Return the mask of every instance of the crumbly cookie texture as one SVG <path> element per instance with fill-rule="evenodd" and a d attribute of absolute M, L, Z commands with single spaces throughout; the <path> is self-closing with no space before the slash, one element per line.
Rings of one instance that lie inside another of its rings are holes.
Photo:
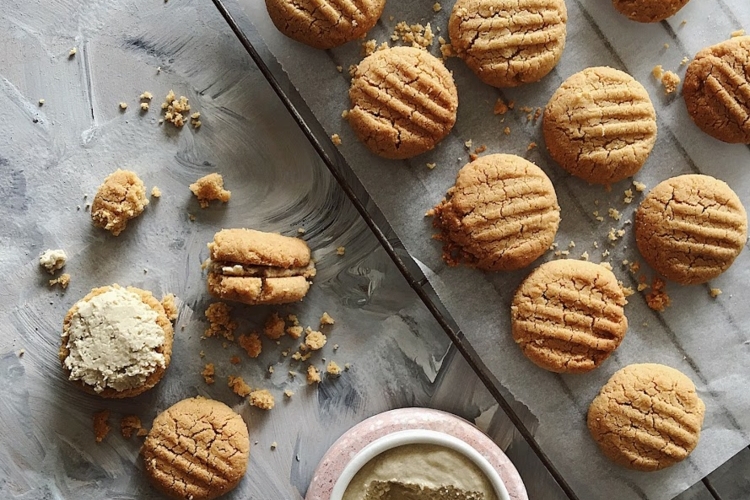
<path fill-rule="evenodd" d="M 71 308 L 64 321 L 60 359 L 70 379 L 78 382 L 85 390 L 107 397 L 119 398 L 135 396 L 154 386 L 160 379 L 169 363 L 172 348 L 173 330 L 161 304 L 148 292 L 130 287 L 126 289 L 115 285 L 95 289 Z"/>
<path fill-rule="evenodd" d="M 550 72 L 560 59 L 565 45 L 566 35 L 567 12 L 564 0 L 518 2 L 517 0 L 458 0 L 454 5 L 449 23 L 449 30 L 452 49 L 484 83 L 497 87 L 512 87 L 540 80 Z"/>
<path fill-rule="evenodd" d="M 247 427 L 242 418 L 226 405 L 217 401 L 197 397 L 181 401 L 157 416 L 141 450 L 144 461 L 146 475 L 157 489 L 173 498 L 200 500 L 212 500 L 234 489 L 246 472 L 250 447 Z"/>
<path fill-rule="evenodd" d="M 592 436 L 606 456 L 617 464 L 640 471 L 655 471 L 671 466 L 685 459 L 697 445 L 704 417 L 705 406 L 697 394 L 693 381 L 677 370 L 660 364 L 634 364 L 621 369 L 613 375 L 589 407 L 587 422 Z"/>
<path fill-rule="evenodd" d="M 395 47 L 376 52 L 364 59 L 355 69 L 349 93 L 352 106 L 347 118 L 355 133 L 370 151 L 380 156 L 391 159 L 402 159 L 409 158 L 433 149 L 450 131 L 455 123 L 458 104 L 457 90 L 451 74 L 441 61 L 422 49 L 410 47 Z"/>
<path fill-rule="evenodd" d="M 586 69 L 568 78 L 553 95 L 544 111 L 543 131 L 547 147 L 552 158 L 568 172 L 588 182 L 596 184 L 611 184 L 632 176 L 640 170 L 648 157 L 656 141 L 657 128 L 655 111 L 646 89 L 628 74 L 608 67 L 596 67 Z"/>
<path fill-rule="evenodd" d="M 665 180 L 654 188 L 644 199 L 636 212 L 635 223 L 635 234 L 637 246 L 647 263 L 663 276 L 684 285 L 704 283 L 718 276 L 728 269 L 747 243 L 747 214 L 739 198 L 725 182 L 706 175 L 684 175 Z"/>
<path fill-rule="evenodd" d="M 224 181 L 222 176 L 217 173 L 211 173 L 199 179 L 188 187 L 197 198 L 201 208 L 207 208 L 211 201 L 220 201 L 227 204 L 231 197 L 231 192 L 224 189 Z"/>
<path fill-rule="evenodd" d="M 385 5 L 385 0 L 360 0 L 353 4 L 336 0 L 266 0 L 267 11 L 277 29 L 285 35 L 304 44 L 320 49 L 329 49 L 364 36 L 377 22 L 381 15 Z"/>
<path fill-rule="evenodd" d="M 652 23 L 659 22 L 674 15 L 683 7 L 687 4 L 689 0 L 612 0 L 615 9 L 630 19 L 634 21 L 645 23 Z"/>
<path fill-rule="evenodd" d="M 63 273 L 57 278 L 49 280 L 49 286 L 52 287 L 59 284 L 61 288 L 66 289 L 70 283 L 71 277 L 69 273 Z"/>
<path fill-rule="evenodd" d="M 682 91 L 689 114 L 697 126 L 706 133 L 719 140 L 730 143 L 750 144 L 750 60 L 750 36 L 739 36 L 701 50 L 687 68 Z"/>
<path fill-rule="evenodd" d="M 543 171 L 532 163 L 515 155 L 497 154 L 481 157 L 463 167 L 459 172 L 454 187 L 448 190 L 445 199 L 429 213 L 434 216 L 433 225 L 442 232 L 437 238 L 442 240 L 444 246 L 443 257 L 451 266 L 463 262 L 470 266 L 489 271 L 511 270 L 525 267 L 544 253 L 553 242 L 560 220 L 560 210 L 552 183 Z"/>
<path fill-rule="evenodd" d="M 268 390 L 264 389 L 257 389 L 259 390 L 252 391 L 249 395 L 248 400 L 251 405 L 263 410 L 271 410 L 275 405 L 274 397 Z"/>
<path fill-rule="evenodd" d="M 110 414 L 110 410 L 103 410 L 93 414 L 93 426 L 95 438 L 96 442 L 99 443 L 103 441 L 106 436 L 107 436 L 111 429 L 108 421 Z"/>
<path fill-rule="evenodd" d="M 48 273 L 53 274 L 64 267 L 67 262 L 67 253 L 62 249 L 48 249 L 40 255 L 39 262 L 41 267 L 43 267 Z"/>
<path fill-rule="evenodd" d="M 137 174 L 131 171 L 119 169 L 106 178 L 103 184 L 99 187 L 91 207 L 91 215 L 94 225 L 110 231 L 114 236 L 118 236 L 127 226 L 128 222 L 142 213 L 149 202 L 146 196 L 146 190 L 144 184 Z"/>
<path fill-rule="evenodd" d="M 248 356 L 252 358 L 257 358 L 261 354 L 262 350 L 262 343 L 260 338 L 257 333 L 252 333 L 248 335 L 242 334 L 238 339 L 238 344 L 246 351 Z"/>
<path fill-rule="evenodd" d="M 516 291 L 511 308 L 512 333 L 515 341 L 530 360 L 542 368 L 559 373 L 583 373 L 596 368 L 614 352 L 624 338 L 628 325 L 624 312 L 624 306 L 627 302 L 614 274 L 600 265 L 584 261 L 558 260 L 543 264 L 531 273 Z"/>
<path fill-rule="evenodd" d="M 131 415 L 122 417 L 120 424 L 121 432 L 122 436 L 126 439 L 130 439 L 134 433 L 138 436 L 144 436 L 148 433 L 142 426 L 141 421 L 139 417 L 135 415 Z"/>

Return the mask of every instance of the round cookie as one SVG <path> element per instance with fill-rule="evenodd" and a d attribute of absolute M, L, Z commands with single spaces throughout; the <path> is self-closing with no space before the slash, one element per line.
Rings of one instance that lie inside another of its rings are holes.
<path fill-rule="evenodd" d="M 266 7 L 271 20 L 279 31 L 288 37 L 315 48 L 322 49 L 329 49 L 359 38 L 368 32 L 379 20 L 385 5 L 385 0 L 265 0 Z"/>
<path fill-rule="evenodd" d="M 176 499 L 209 500 L 219 497 L 235 488 L 246 472 L 250 445 L 247 427 L 243 419 L 228 406 L 218 401 L 197 397 L 180 401 L 163 412 L 156 417 L 141 450 L 145 466 L 145 473 L 156 488 L 170 497 Z"/>
<path fill-rule="evenodd" d="M 574 260 L 557 260 L 542 264 L 527 277 L 517 290 L 511 306 L 512 333 L 515 341 L 530 360 L 542 368 L 556 373 L 583 373 L 596 368 L 616 350 L 627 332 L 628 323 L 623 308 L 627 302 L 614 274 L 603 266 L 589 262 Z"/>
<path fill-rule="evenodd" d="M 124 398 L 136 396 L 155 386 L 161 379 L 170 363 L 173 340 L 173 328 L 162 305 L 150 292 L 132 287 L 123 288 L 116 284 L 94 289 L 68 311 L 63 324 L 62 344 L 59 351 L 59 357 L 68 378 L 85 391 L 106 398 Z"/>
<path fill-rule="evenodd" d="M 565 44 L 566 34 L 567 12 L 564 0 L 559 0 L 518 2 L 518 0 L 459 0 L 455 3 L 449 22 L 449 31 L 452 47 L 471 69 L 484 83 L 497 87 L 512 87 L 540 80 L 552 70 L 561 57 Z"/>
<path fill-rule="evenodd" d="M 141 214 L 149 203 L 147 198 L 144 184 L 137 174 L 131 171 L 118 169 L 113 173 L 106 177 L 104 183 L 99 187 L 91 206 L 91 215 L 93 224 L 109 231 L 116 237 L 127 227 L 128 222 Z"/>
<path fill-rule="evenodd" d="M 433 149 L 450 131 L 455 123 L 458 104 L 457 90 L 452 76 L 441 61 L 424 50 L 412 47 L 395 47 L 377 51 L 364 59 L 356 68 L 349 93 L 352 107 L 347 116 L 349 122 L 357 136 L 373 153 L 389 159 L 403 159 L 412 157 Z"/>
<path fill-rule="evenodd" d="M 634 175 L 643 166 L 656 141 L 657 128 L 655 111 L 648 94 L 642 85 L 626 73 L 607 67 L 592 67 L 570 76 L 552 96 L 544 111 L 543 133 L 549 153 L 562 167 L 573 175 L 594 184 L 610 184 Z"/>
<path fill-rule="evenodd" d="M 434 226 L 443 232 L 438 238 L 444 242 L 443 257 L 451 266 L 463 262 L 470 266 L 489 271 L 511 270 L 525 267 L 542 255 L 553 242 L 560 220 L 560 210 L 553 185 L 544 172 L 534 164 L 518 156 L 505 154 L 494 154 L 481 157 L 463 167 L 458 173 L 455 186 L 449 189 L 444 200 L 431 211 L 434 216 Z"/>
<path fill-rule="evenodd" d="M 634 364 L 621 369 L 612 376 L 589 407 L 587 422 L 591 435 L 609 459 L 622 466 L 641 471 L 656 471 L 673 465 L 685 459 L 697 445 L 705 413 L 705 405 L 698 396 L 693 381 L 677 370 L 660 364 Z"/>
<path fill-rule="evenodd" d="M 728 40 L 701 50 L 687 68 L 683 89 L 683 95 L 689 114 L 697 126 L 706 133 L 715 138 L 728 143 L 750 144 L 750 35 Z"/>
<path fill-rule="evenodd" d="M 615 9 L 630 19 L 634 21 L 645 23 L 652 23 L 659 22 L 675 14 L 687 4 L 689 0 L 612 0 Z"/>
<path fill-rule="evenodd" d="M 683 175 L 665 180 L 654 188 L 644 199 L 637 210 L 635 220 L 635 234 L 637 246 L 647 263 L 666 278 L 684 285 L 704 283 L 718 276 L 727 270 L 742 250 L 747 241 L 747 214 L 739 198 L 726 183 L 706 175 Z"/>

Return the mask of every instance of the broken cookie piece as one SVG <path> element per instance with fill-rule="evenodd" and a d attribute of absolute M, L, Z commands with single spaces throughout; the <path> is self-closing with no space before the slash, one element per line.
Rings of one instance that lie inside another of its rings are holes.
<path fill-rule="evenodd" d="M 91 207 L 91 216 L 94 225 L 110 231 L 114 236 L 118 236 L 127 226 L 128 222 L 141 214 L 149 203 L 144 184 L 140 178 L 132 171 L 118 169 L 118 170 L 106 177 L 103 184 L 99 187 Z"/>
<path fill-rule="evenodd" d="M 211 201 L 220 201 L 227 204 L 231 197 L 231 192 L 224 189 L 224 184 L 223 177 L 217 173 L 211 173 L 199 179 L 188 187 L 197 198 L 201 208 L 207 208 Z"/>
<path fill-rule="evenodd" d="M 67 256 L 64 250 L 60 249 L 52 250 L 53 249 L 48 249 L 40 255 L 39 261 L 41 267 L 43 267 L 48 273 L 53 274 L 64 267 L 67 261 Z"/>
<path fill-rule="evenodd" d="M 213 242 L 208 244 L 211 261 L 208 268 L 208 291 L 217 298 L 253 305 L 262 304 L 279 304 L 297 302 L 305 296 L 310 286 L 308 279 L 314 277 L 316 273 L 308 245 L 303 240 L 247 229 L 226 229 L 216 233 Z"/>

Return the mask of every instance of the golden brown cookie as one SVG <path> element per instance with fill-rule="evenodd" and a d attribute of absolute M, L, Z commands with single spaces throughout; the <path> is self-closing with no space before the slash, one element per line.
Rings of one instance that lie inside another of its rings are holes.
<path fill-rule="evenodd" d="M 145 473 L 156 488 L 170 497 L 175 499 L 212 500 L 232 490 L 239 484 L 247 469 L 250 445 L 247 427 L 243 419 L 228 406 L 218 401 L 197 397 L 180 401 L 163 412 L 156 417 L 141 450 L 145 466 Z"/>
<path fill-rule="evenodd" d="M 150 292 L 132 287 L 123 288 L 116 284 L 94 289 L 68 311 L 63 324 L 62 344 L 58 355 L 68 378 L 85 391 L 106 398 L 124 398 L 136 396 L 155 386 L 163 376 L 170 362 L 173 342 L 173 328 L 162 305 Z"/>
<path fill-rule="evenodd" d="M 310 285 L 308 279 L 314 277 L 316 272 L 307 243 L 300 239 L 247 229 L 226 229 L 216 233 L 213 242 L 208 244 L 211 261 L 208 274 L 208 291 L 218 298 L 252 304 L 281 304 L 299 301 L 306 295 Z"/>
<path fill-rule="evenodd" d="M 683 86 L 683 94 L 689 114 L 698 127 L 706 133 L 719 140 L 730 143 L 750 144 L 750 35 L 734 38 L 706 48 L 698 53 L 688 67 Z"/>
<path fill-rule="evenodd" d="M 589 407 L 587 422 L 592 436 L 606 456 L 619 465 L 641 471 L 655 471 L 671 466 L 685 459 L 693 450 L 698 442 L 705 412 L 704 404 L 697 394 L 693 381 L 677 370 L 660 364 L 634 364 L 621 369 L 612 376 Z"/>
<path fill-rule="evenodd" d="M 623 308 L 627 302 L 614 274 L 602 266 L 589 262 L 574 260 L 558 260 L 542 264 L 527 277 L 517 290 L 511 308 L 512 333 L 515 341 L 527 357 L 537 365 L 547 370 L 560 373 L 583 373 L 596 368 L 617 349 L 625 335 L 628 324 Z"/>
<path fill-rule="evenodd" d="M 718 276 L 727 270 L 742 250 L 747 240 L 747 214 L 739 198 L 726 183 L 706 175 L 684 175 L 671 178 L 657 185 L 644 199 L 636 212 L 635 225 L 635 234 L 637 246 L 647 263 L 666 278 L 685 285 L 703 283 Z"/>
<path fill-rule="evenodd" d="M 675 14 L 687 4 L 689 0 L 612 0 L 615 9 L 630 19 L 634 21 L 645 23 L 652 23 L 659 22 Z"/>
<path fill-rule="evenodd" d="M 553 95 L 545 109 L 543 128 L 546 144 L 551 156 L 567 171 L 580 178 L 594 184 L 610 184 L 634 175 L 643 166 L 655 143 L 657 131 L 655 110 L 644 87 L 629 75 L 621 71 L 606 67 L 592 67 L 584 70 L 568 78 Z"/>
<path fill-rule="evenodd" d="M 347 116 L 349 122 L 358 137 L 373 153 L 389 159 L 402 159 L 409 158 L 433 149 L 450 131 L 455 123 L 458 103 L 458 95 L 452 76 L 441 61 L 424 50 L 412 47 L 395 47 L 377 51 L 363 60 L 356 68 L 349 93 L 352 107 Z"/>
<path fill-rule="evenodd" d="M 99 187 L 91 207 L 91 215 L 94 225 L 106 229 L 116 237 L 126 228 L 128 221 L 140 215 L 149 203 L 143 182 L 133 171 L 118 170 L 106 177 L 104 183 Z"/>
<path fill-rule="evenodd" d="M 560 59 L 565 45 L 566 34 L 567 12 L 564 0 L 528 0 L 520 2 L 516 0 L 459 0 L 455 3 L 449 22 L 449 32 L 452 46 L 458 56 L 462 58 L 472 70 L 483 82 L 496 87 L 513 87 L 525 83 L 538 81 L 550 72 Z"/>
<path fill-rule="evenodd" d="M 377 22 L 381 15 L 385 5 L 385 0 L 266 0 L 267 11 L 277 29 L 288 37 L 318 49 L 329 49 L 359 38 L 369 31 Z"/>
<path fill-rule="evenodd" d="M 510 270 L 525 267 L 544 253 L 553 241 L 559 224 L 560 210 L 552 183 L 543 171 L 531 162 L 514 155 L 494 154 L 481 157 L 463 167 L 458 173 L 455 186 L 448 190 L 446 197 L 432 212 L 435 217 L 433 223 L 443 233 L 438 238 L 444 242 L 443 257 L 451 266 L 463 262 L 470 266 L 489 271 Z"/>

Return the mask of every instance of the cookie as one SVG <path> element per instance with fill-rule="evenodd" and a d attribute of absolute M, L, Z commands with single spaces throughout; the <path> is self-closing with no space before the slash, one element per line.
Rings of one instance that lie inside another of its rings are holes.
<path fill-rule="evenodd" d="M 316 272 L 307 243 L 300 239 L 247 229 L 225 229 L 215 234 L 213 242 L 208 244 L 211 260 L 208 273 L 208 289 L 211 294 L 218 298 L 254 305 L 261 304 L 280 304 L 301 301 L 308 291 L 310 286 L 308 279 L 314 277 Z"/>
<path fill-rule="evenodd" d="M 455 4 L 449 20 L 449 31 L 452 47 L 456 53 L 484 83 L 497 87 L 513 87 L 526 83 L 539 81 L 553 69 L 561 57 L 565 44 L 566 34 L 567 12 L 564 0 L 530 0 L 522 2 L 515 0 L 458 0 Z"/>
<path fill-rule="evenodd" d="M 132 287 L 123 288 L 116 284 L 94 289 L 68 311 L 63 324 L 62 344 L 58 355 L 68 378 L 85 391 L 106 398 L 124 398 L 136 396 L 155 386 L 163 376 L 170 362 L 173 342 L 173 328 L 161 304 L 150 292 Z"/>
<path fill-rule="evenodd" d="M 652 23 L 659 22 L 675 14 L 687 4 L 689 0 L 612 0 L 615 9 L 630 19 L 634 21 L 645 23 Z"/>
<path fill-rule="evenodd" d="M 330 49 L 363 36 L 378 22 L 385 5 L 385 0 L 265 0 L 266 8 L 271 19 L 279 31 L 290 38 L 318 49 Z"/>
<path fill-rule="evenodd" d="M 473 267 L 488 271 L 512 270 L 525 267 L 544 253 L 554 240 L 560 219 L 560 210 L 553 185 L 544 172 L 534 164 L 518 156 L 505 154 L 494 154 L 481 157 L 463 167 L 458 173 L 455 186 L 449 189 L 444 200 L 432 210 L 434 226 L 443 233 L 437 237 L 444 242 L 443 256 L 447 263 L 455 265 L 461 262 Z"/>
<path fill-rule="evenodd" d="M 594 369 L 610 356 L 620 344 L 626 333 L 628 324 L 623 308 L 627 302 L 614 274 L 603 266 L 589 262 L 573 260 L 558 260 L 542 264 L 527 277 L 515 293 L 511 308 L 512 333 L 515 341 L 527 357 L 541 368 L 558 373 L 583 373 Z"/>
<path fill-rule="evenodd" d="M 118 170 L 106 177 L 104 182 L 98 189 L 91 207 L 91 215 L 93 224 L 109 231 L 116 237 L 127 227 L 128 222 L 141 214 L 149 203 L 144 185 L 141 179 L 132 171 L 118 169 Z"/>
<path fill-rule="evenodd" d="M 728 143 L 750 144 L 750 36 L 742 36 L 728 40 L 701 50 L 687 68 L 683 90 L 683 95 L 689 114 L 697 126 L 706 133 L 715 138 Z"/>
<path fill-rule="evenodd" d="M 234 489 L 244 476 L 248 465 L 250 443 L 247 427 L 243 419 L 228 406 L 218 401 L 198 397 L 180 401 L 163 412 L 156 417 L 141 449 L 147 477 L 156 488 L 169 497 L 177 499 L 212 500 Z"/>
<path fill-rule="evenodd" d="M 553 95 L 544 111 L 543 132 L 547 147 L 552 158 L 573 175 L 593 184 L 608 184 L 617 182 L 633 175 L 640 170 L 648 157 L 656 141 L 657 127 L 655 110 L 644 87 L 629 75 L 621 71 L 606 67 L 592 67 L 584 70 L 568 78 Z"/>
<path fill-rule="evenodd" d="M 592 436 L 606 456 L 619 465 L 641 471 L 656 471 L 673 465 L 685 459 L 698 444 L 706 406 L 698 396 L 693 381 L 677 370 L 660 364 L 634 364 L 621 369 L 612 376 L 589 407 L 587 422 Z"/>
<path fill-rule="evenodd" d="M 357 67 L 354 73 L 349 94 L 352 106 L 347 116 L 349 123 L 358 137 L 373 153 L 389 159 L 403 159 L 412 157 L 433 149 L 450 131 L 455 123 L 458 104 L 457 90 L 452 76 L 441 61 L 424 50 L 412 47 L 396 47 L 377 51 L 364 59 Z"/>
<path fill-rule="evenodd" d="M 703 283 L 715 278 L 727 270 L 742 250 L 747 241 L 747 214 L 739 198 L 726 183 L 706 175 L 684 175 L 668 179 L 655 187 L 644 199 L 637 210 L 635 220 L 635 234 L 637 246 L 647 263 L 659 273 L 671 280 L 685 285 Z"/>

